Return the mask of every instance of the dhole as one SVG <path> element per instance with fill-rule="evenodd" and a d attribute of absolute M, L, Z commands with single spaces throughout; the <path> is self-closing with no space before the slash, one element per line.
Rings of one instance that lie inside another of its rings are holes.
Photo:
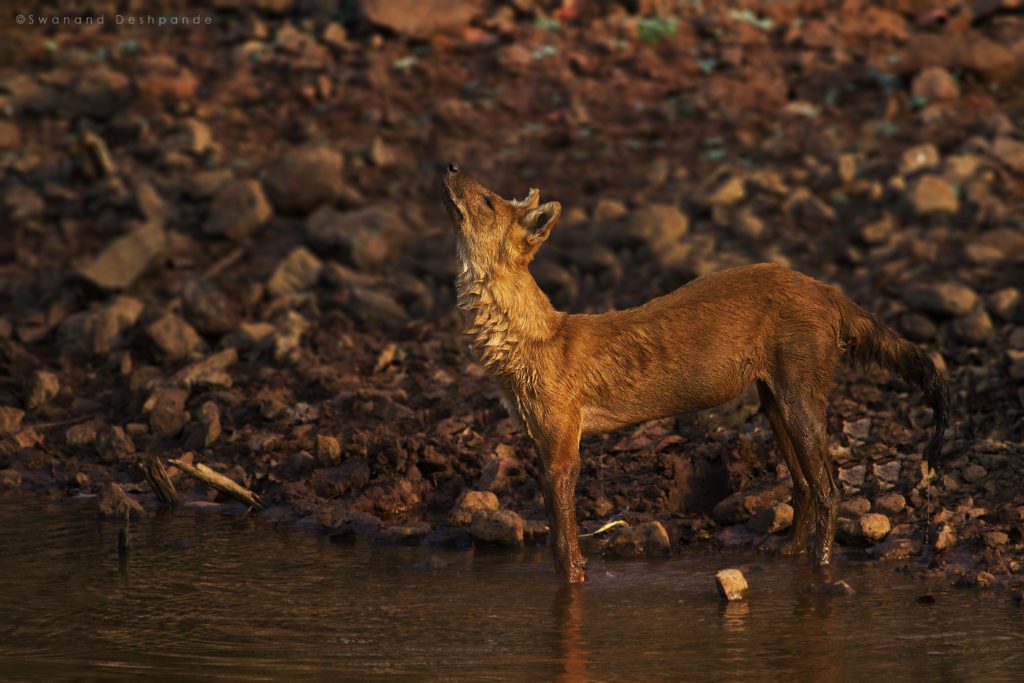
<path fill-rule="evenodd" d="M 580 433 L 606 431 L 634 423 L 713 407 L 732 399 L 753 381 L 792 478 L 795 516 L 786 552 L 803 552 L 812 526 L 815 530 L 814 559 L 823 566 L 830 562 L 839 497 L 828 457 L 826 415 L 830 387 L 838 357 L 847 349 L 858 362 L 875 361 L 924 391 L 934 412 L 935 431 L 925 451 L 930 462 L 938 455 L 946 422 L 947 399 L 944 381 L 927 355 L 880 322 L 833 287 L 772 263 L 738 267 L 701 277 L 674 291 L 635 308 L 592 315 L 571 315 L 555 310 L 530 274 L 528 265 L 561 214 L 559 202 L 540 203 L 536 188 L 522 201 L 507 201 L 450 164 L 443 178 L 445 204 L 456 226 L 458 255 L 457 297 L 474 353 L 500 385 L 506 406 L 536 444 L 541 456 L 544 498 L 550 522 L 556 569 L 570 582 L 584 581 L 584 559 L 578 546 L 574 493 L 579 470 Z"/>

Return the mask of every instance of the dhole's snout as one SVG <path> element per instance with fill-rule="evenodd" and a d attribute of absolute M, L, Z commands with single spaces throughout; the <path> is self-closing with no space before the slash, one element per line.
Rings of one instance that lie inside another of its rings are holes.
<path fill-rule="evenodd" d="M 449 161 L 442 176 L 443 193 L 444 203 L 450 215 L 457 225 L 461 225 L 465 217 L 465 212 L 463 203 L 464 189 L 464 177 L 458 164 Z"/>

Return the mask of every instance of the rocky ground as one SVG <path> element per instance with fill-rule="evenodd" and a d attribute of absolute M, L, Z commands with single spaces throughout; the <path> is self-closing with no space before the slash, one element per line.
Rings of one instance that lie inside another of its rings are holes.
<path fill-rule="evenodd" d="M 115 482 L 149 508 L 157 502 L 138 464 L 156 458 L 202 462 L 261 494 L 267 517 L 311 523 L 340 538 L 367 532 L 384 541 L 459 544 L 543 539 L 543 512 L 533 451 L 505 413 L 494 386 L 468 355 L 454 308 L 454 243 L 439 197 L 438 161 L 453 160 L 508 197 L 534 186 L 563 204 L 563 217 L 533 271 L 556 305 L 576 313 L 634 305 L 714 269 L 763 260 L 778 261 L 833 283 L 930 352 L 947 374 L 954 403 L 943 465 L 931 474 L 919 457 L 932 420 L 921 396 L 880 370 L 843 367 L 833 396 L 831 451 L 844 494 L 840 554 L 873 556 L 925 571 L 948 572 L 963 584 L 1009 586 L 1020 582 L 1024 524 L 1024 18 L 1016 2 L 812 0 L 513 2 L 457 0 L 216 0 L 192 3 L 21 3 L 0 21 L 0 490 L 112 500 Z M 685 543 L 759 545 L 790 523 L 789 487 L 753 392 L 719 409 L 584 439 L 578 513 L 585 531 L 620 517 L 631 524 L 604 535 L 603 552 L 630 556 L 670 553 Z M 183 498 L 211 503 L 216 493 L 172 468 L 172 478 Z M 41 19 L 104 15 L 104 23 L 45 25 Z M 166 18 L 163 26 L 117 20 L 149 13 Z M 178 15 L 201 18 L 200 26 L 169 23 Z"/>

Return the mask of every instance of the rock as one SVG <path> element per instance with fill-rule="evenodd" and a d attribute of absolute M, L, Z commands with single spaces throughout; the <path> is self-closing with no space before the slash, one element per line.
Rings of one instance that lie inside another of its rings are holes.
<path fill-rule="evenodd" d="M 942 522 L 932 528 L 930 541 L 935 551 L 940 552 L 947 550 L 956 544 L 956 534 L 954 528 L 948 523 Z"/>
<path fill-rule="evenodd" d="M 467 490 L 462 493 L 456 502 L 448 518 L 448 523 L 457 526 L 468 526 L 473 522 L 473 518 L 476 513 L 482 511 L 497 511 L 500 507 L 498 497 L 490 491 L 477 491 Z"/>
<path fill-rule="evenodd" d="M 856 465 L 849 468 L 839 468 L 837 480 L 846 488 L 852 490 L 863 486 L 867 471 L 865 465 Z"/>
<path fill-rule="evenodd" d="M 354 211 L 340 212 L 329 206 L 324 206 L 311 214 L 306 224 L 306 236 L 310 243 L 317 249 L 339 249 L 353 266 L 361 270 L 377 270 L 394 262 L 408 236 L 408 231 L 400 212 L 393 207 L 377 205 Z"/>
<path fill-rule="evenodd" d="M 407 524 L 391 526 L 381 530 L 374 538 L 375 542 L 383 544 L 418 545 L 431 531 L 430 524 L 424 521 Z"/>
<path fill-rule="evenodd" d="M 118 296 L 109 304 L 97 310 L 84 312 L 70 316 L 61 324 L 60 331 L 63 344 L 74 350 L 89 354 L 99 355 L 111 352 L 121 343 L 124 332 L 136 323 L 144 308 L 144 303 L 132 297 Z"/>
<path fill-rule="evenodd" d="M 987 342 L 994 334 L 993 324 L 988 314 L 984 309 L 980 307 L 953 321 L 952 330 L 957 339 L 966 344 L 976 346 Z"/>
<path fill-rule="evenodd" d="M 335 466 L 339 464 L 341 460 L 341 446 L 338 440 L 333 436 L 322 434 L 318 434 L 316 440 L 316 453 L 318 462 L 323 466 Z"/>
<path fill-rule="evenodd" d="M 473 515 L 470 531 L 476 541 L 511 546 L 522 546 L 524 539 L 524 523 L 522 518 L 516 513 L 510 510 L 480 510 Z"/>
<path fill-rule="evenodd" d="M 1003 164 L 1018 173 L 1024 174 L 1024 141 L 1020 141 L 1007 136 L 999 136 L 993 142 L 991 148 L 991 154 Z"/>
<path fill-rule="evenodd" d="M 149 415 L 149 422 L 151 430 L 157 437 L 168 438 L 178 435 L 183 429 L 188 420 L 188 416 L 185 410 L 185 405 L 190 392 L 184 389 L 168 387 L 155 390 L 144 404 L 143 408 Z"/>
<path fill-rule="evenodd" d="M 871 550 L 871 554 L 877 559 L 881 561 L 895 561 L 906 560 L 920 554 L 922 545 L 920 541 L 906 536 L 890 536 L 878 544 Z"/>
<path fill-rule="evenodd" d="M 17 408 L 6 406 L 0 406 L 0 437 L 3 437 L 15 434 L 21 429 L 22 422 L 25 412 Z"/>
<path fill-rule="evenodd" d="M 779 533 L 789 528 L 792 524 L 794 512 L 793 508 L 787 503 L 782 503 L 770 508 L 765 508 L 752 517 L 747 526 L 751 529 L 760 533 Z"/>
<path fill-rule="evenodd" d="M 966 255 L 971 262 L 977 264 L 997 264 L 1005 262 L 1017 262 L 1024 261 L 1024 231 L 1012 228 L 999 228 L 994 230 L 987 231 L 965 245 L 964 250 Z"/>
<path fill-rule="evenodd" d="M 970 288 L 954 281 L 934 284 L 913 286 L 904 291 L 903 298 L 907 305 L 916 311 L 951 316 L 963 316 L 973 309 L 978 299 L 977 294 Z"/>
<path fill-rule="evenodd" d="M 625 558 L 656 557 L 664 557 L 671 554 L 671 542 L 663 525 L 656 520 L 633 527 L 620 527 L 606 545 L 605 552 L 616 557 Z"/>
<path fill-rule="evenodd" d="M 961 477 L 967 482 L 971 484 L 976 484 L 984 480 L 988 473 L 985 467 L 978 464 L 971 464 L 961 469 Z"/>
<path fill-rule="evenodd" d="M 712 189 L 704 199 L 704 203 L 711 207 L 720 206 L 731 206 L 736 204 L 743 200 L 746 196 L 745 187 L 745 181 L 743 177 L 738 175 L 731 175 Z"/>
<path fill-rule="evenodd" d="M 861 536 L 867 541 L 871 543 L 877 543 L 884 539 L 888 534 L 891 528 L 890 520 L 884 514 L 872 513 L 866 513 L 860 517 L 859 522 Z"/>
<path fill-rule="evenodd" d="M 481 468 L 481 474 L 475 485 L 477 489 L 498 492 L 503 492 L 509 488 L 509 474 L 522 468 L 514 448 L 505 444 L 498 444 L 493 452 Z"/>
<path fill-rule="evenodd" d="M 16 223 L 24 224 L 42 218 L 46 209 L 46 205 L 43 199 L 36 193 L 26 186 L 19 183 L 11 183 L 3 194 L 2 203 L 4 209 L 6 209 L 7 219 Z"/>
<path fill-rule="evenodd" d="M 11 150 L 19 148 L 22 143 L 22 139 L 19 127 L 14 122 L 10 121 L 0 120 L 0 151 L 5 150 Z"/>
<path fill-rule="evenodd" d="M 88 420 L 74 425 L 68 428 L 65 433 L 65 443 L 70 446 L 77 447 L 84 447 L 91 446 L 96 442 L 97 435 L 104 425 L 97 420 Z"/>
<path fill-rule="evenodd" d="M 365 287 L 359 286 L 351 289 L 348 305 L 349 312 L 369 329 L 378 328 L 383 328 L 390 331 L 397 331 L 403 329 L 409 321 L 409 316 L 403 307 L 389 294 Z"/>
<path fill-rule="evenodd" d="M 187 281 L 182 289 L 183 313 L 191 325 L 200 332 L 206 334 L 223 334 L 238 327 L 239 313 L 237 301 L 230 299 L 223 290 L 204 278 L 197 278 Z"/>
<path fill-rule="evenodd" d="M 185 448 L 189 450 L 199 450 L 210 447 L 220 438 L 222 431 L 219 406 L 211 401 L 205 401 L 200 407 L 198 414 L 198 419 L 188 426 L 185 441 Z"/>
<path fill-rule="evenodd" d="M 987 80 L 999 83 L 1011 81 L 1019 70 L 1016 55 L 1007 47 L 989 38 L 975 34 L 963 46 L 958 56 L 961 63 L 964 67 L 978 72 Z"/>
<path fill-rule="evenodd" d="M 0 491 L 15 491 L 21 488 L 23 478 L 21 474 L 18 470 L 11 468 L 0 469 Z"/>
<path fill-rule="evenodd" d="M 736 601 L 744 599 L 748 590 L 748 584 L 742 572 L 737 569 L 725 569 L 715 573 L 716 585 L 720 596 L 727 601 Z"/>
<path fill-rule="evenodd" d="M 627 231 L 631 238 L 647 243 L 655 254 L 659 251 L 679 242 L 689 229 L 689 218 L 675 206 L 662 204 L 649 204 L 634 211 L 630 214 L 627 226 Z"/>
<path fill-rule="evenodd" d="M 207 235 L 226 236 L 232 239 L 239 240 L 249 236 L 267 222 L 272 215 L 273 211 L 258 180 L 233 180 L 220 187 L 211 203 L 210 212 L 203 229 Z"/>
<path fill-rule="evenodd" d="M 899 482 L 901 469 L 901 464 L 899 460 L 892 460 L 884 463 L 878 462 L 872 464 L 872 474 L 880 486 L 891 488 Z"/>
<path fill-rule="evenodd" d="M 98 511 L 101 516 L 119 519 L 123 519 L 130 516 L 137 518 L 145 516 L 145 511 L 139 502 L 127 494 L 119 484 L 111 483 L 104 492 L 98 503 Z"/>
<path fill-rule="evenodd" d="M 931 319 L 924 315 L 916 313 L 906 313 L 899 317 L 898 326 L 901 332 L 909 339 L 913 341 L 928 341 L 934 339 L 937 333 L 938 329 Z"/>
<path fill-rule="evenodd" d="M 178 360 L 189 356 L 198 349 L 202 342 L 201 338 L 194 328 L 179 316 L 173 313 L 167 313 L 146 327 L 146 333 L 162 357 L 170 361 Z"/>
<path fill-rule="evenodd" d="M 983 542 L 988 547 L 993 548 L 1005 545 L 1009 543 L 1009 536 L 1007 533 L 1000 531 L 990 531 L 983 534 Z"/>
<path fill-rule="evenodd" d="M 370 22 L 399 34 L 417 38 L 426 38 L 439 33 L 454 33 L 466 27 L 481 11 L 480 5 L 472 0 L 361 0 L 359 4 L 363 13 Z"/>
<path fill-rule="evenodd" d="M 98 287 L 109 290 L 125 289 L 135 282 L 156 260 L 166 252 L 167 238 L 163 226 L 154 222 L 147 222 L 112 242 L 87 264 L 79 268 L 79 274 L 87 280 Z"/>
<path fill-rule="evenodd" d="M 60 381 L 58 376 L 54 373 L 49 371 L 41 370 L 34 373 L 29 381 L 26 402 L 26 406 L 31 410 L 41 407 L 48 403 L 57 396 L 60 390 Z"/>
<path fill-rule="evenodd" d="M 715 505 L 712 515 L 716 523 L 724 525 L 730 525 L 745 522 L 762 509 L 772 507 L 789 499 L 791 492 L 791 482 L 787 478 L 752 491 L 737 491 Z"/>
<path fill-rule="evenodd" d="M 733 219 L 732 225 L 734 231 L 738 236 L 750 239 L 756 239 L 764 235 L 765 227 L 764 221 L 760 218 L 748 207 L 744 207 L 739 209 Z"/>
<path fill-rule="evenodd" d="M 226 369 L 238 360 L 238 352 L 231 347 L 183 368 L 174 375 L 172 380 L 176 385 L 188 388 L 195 386 L 209 386 L 232 387 L 232 380 Z"/>
<path fill-rule="evenodd" d="M 922 69 L 914 78 L 911 85 L 912 95 L 930 102 L 950 101 L 958 99 L 960 95 L 960 88 L 955 78 L 944 68 L 937 66 L 933 66 Z"/>
<path fill-rule="evenodd" d="M 959 209 L 959 199 L 957 191 L 953 184 L 941 176 L 933 175 L 923 175 L 914 184 L 908 194 L 909 201 L 916 214 L 923 216 L 935 214 L 956 214 Z"/>
<path fill-rule="evenodd" d="M 844 500 L 840 504 L 839 516 L 846 517 L 855 519 L 868 512 L 871 508 L 871 503 L 865 497 L 856 497 Z"/>
<path fill-rule="evenodd" d="M 909 175 L 924 169 L 936 167 L 940 162 L 941 158 L 937 148 L 932 142 L 915 146 L 907 150 L 901 155 L 899 169 L 902 174 Z"/>
<path fill-rule="evenodd" d="M 264 180 L 267 191 L 275 207 L 286 213 L 307 213 L 322 204 L 338 198 L 344 190 L 343 176 L 344 158 L 341 153 L 325 145 L 308 145 L 290 149 L 268 168 Z"/>
<path fill-rule="evenodd" d="M 892 492 L 877 497 L 872 508 L 879 513 L 890 516 L 898 514 L 906 508 L 906 500 L 900 493 Z"/>
<path fill-rule="evenodd" d="M 104 464 L 115 464 L 124 461 L 136 452 L 135 445 L 122 427 L 116 426 L 108 426 L 98 431 L 95 442 L 95 450 Z"/>
<path fill-rule="evenodd" d="M 267 287 L 271 295 L 278 296 L 290 294 L 310 288 L 318 282 L 322 269 L 322 262 L 310 251 L 304 247 L 297 247 L 279 263 L 268 282 Z"/>

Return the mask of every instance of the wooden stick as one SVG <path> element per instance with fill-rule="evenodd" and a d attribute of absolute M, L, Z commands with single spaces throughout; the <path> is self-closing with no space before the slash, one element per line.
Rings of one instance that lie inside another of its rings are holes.
<path fill-rule="evenodd" d="M 179 497 L 175 487 L 168 474 L 162 460 L 158 456 L 145 460 L 140 460 L 139 465 L 161 503 L 167 505 L 177 505 Z"/>
<path fill-rule="evenodd" d="M 173 459 L 168 462 L 191 476 L 224 493 L 258 510 L 263 510 L 263 505 L 261 499 L 256 493 L 238 484 L 229 478 L 216 472 L 201 463 L 189 464 L 178 459 Z"/>

